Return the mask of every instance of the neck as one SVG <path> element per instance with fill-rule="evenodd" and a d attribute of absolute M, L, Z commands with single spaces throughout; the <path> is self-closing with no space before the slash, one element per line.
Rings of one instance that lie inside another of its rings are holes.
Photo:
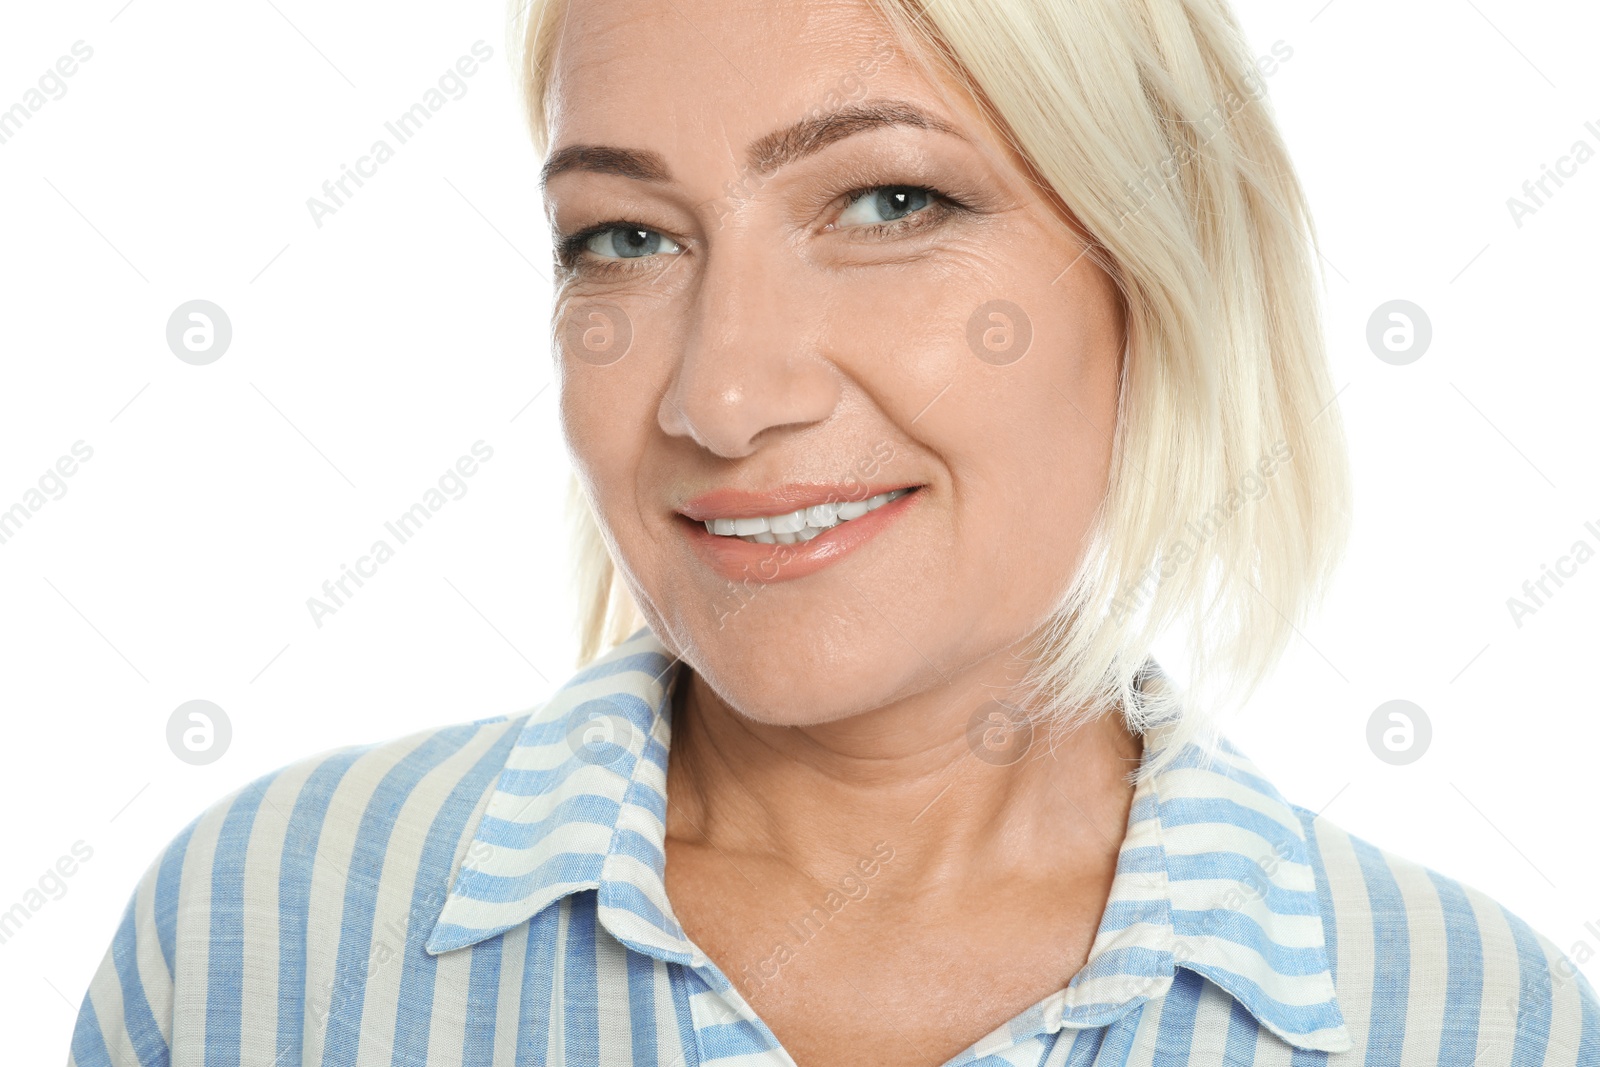
<path fill-rule="evenodd" d="M 736 867 L 740 857 L 776 858 L 823 883 L 884 845 L 894 850 L 896 874 L 922 893 L 982 885 L 999 875 L 1050 878 L 1067 869 L 1098 881 L 1114 868 L 1133 794 L 1126 776 L 1138 766 L 1143 744 L 1115 713 L 1054 733 L 1042 724 L 1008 730 L 1003 717 L 995 718 L 986 748 L 971 722 L 980 707 L 999 714 L 991 699 L 1008 688 L 1002 657 L 997 655 L 936 687 L 875 710 L 828 723 L 798 727 L 759 723 L 731 708 L 695 673 L 683 664 L 673 695 L 667 834 L 674 841 L 713 848 Z"/>

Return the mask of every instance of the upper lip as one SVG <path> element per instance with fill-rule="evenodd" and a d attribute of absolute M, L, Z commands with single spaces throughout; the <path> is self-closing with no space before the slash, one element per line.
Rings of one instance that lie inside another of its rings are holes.
<path fill-rule="evenodd" d="M 700 522 L 718 519 L 747 518 L 786 514 L 800 509 L 822 504 L 866 500 L 878 495 L 900 489 L 917 487 L 917 483 L 885 483 L 864 485 L 860 482 L 848 484 L 791 483 L 762 491 L 755 491 L 728 487 L 712 490 L 693 497 L 678 508 L 679 513 Z"/>

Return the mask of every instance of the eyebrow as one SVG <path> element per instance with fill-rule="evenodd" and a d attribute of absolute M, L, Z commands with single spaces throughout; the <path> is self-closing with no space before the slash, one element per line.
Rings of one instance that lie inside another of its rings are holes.
<path fill-rule="evenodd" d="M 746 148 L 747 167 L 756 174 L 770 174 L 783 166 L 813 154 L 838 141 L 862 132 L 896 126 L 907 126 L 945 133 L 968 140 L 956 127 L 908 103 L 890 100 L 851 105 L 821 116 L 808 117 L 752 141 Z M 673 180 L 663 155 L 652 150 L 588 144 L 577 144 L 560 148 L 547 159 L 540 172 L 541 188 L 559 174 L 574 171 L 615 175 L 635 180 L 663 184 Z"/>

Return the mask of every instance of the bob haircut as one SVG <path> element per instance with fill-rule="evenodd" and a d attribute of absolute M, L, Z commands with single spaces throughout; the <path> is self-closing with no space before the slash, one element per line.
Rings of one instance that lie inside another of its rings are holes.
<path fill-rule="evenodd" d="M 1117 286 L 1127 327 L 1117 419 L 1108 487 L 1090 530 L 1081 564 L 1046 625 L 1040 654 L 1018 686 L 1018 707 L 1064 730 L 1117 711 L 1135 734 L 1166 726 L 1164 749 L 1146 758 L 1141 776 L 1167 765 L 1187 741 L 1215 742 L 1219 710 L 1247 699 L 1275 663 L 1299 623 L 1325 591 L 1348 536 L 1350 484 L 1345 442 L 1329 380 L 1319 310 L 1316 238 L 1306 200 L 1266 101 L 1263 77 L 1225 0 L 871 0 L 914 63 L 960 87 L 1021 159 Z M 580 609 L 581 666 L 645 623 L 619 575 L 589 501 L 575 477 L 568 488 Z M 536 149 L 546 151 L 545 94 L 566 0 L 514 0 L 509 43 Z M 1184 637 L 1183 670 L 1157 668 L 1151 650 L 1167 633 Z"/>

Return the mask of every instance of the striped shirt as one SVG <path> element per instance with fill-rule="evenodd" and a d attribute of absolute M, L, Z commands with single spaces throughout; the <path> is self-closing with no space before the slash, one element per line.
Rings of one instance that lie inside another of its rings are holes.
<path fill-rule="evenodd" d="M 139 882 L 80 1010 L 68 1062 L 76 1067 L 359 1065 L 613 1065 L 750 1067 L 794 1062 L 726 975 L 684 933 L 668 901 L 663 878 L 670 699 L 682 668 L 647 627 L 581 671 L 532 712 L 469 722 L 302 760 L 246 786 L 207 809 L 170 843 Z M 1589 984 L 1551 943 L 1486 895 L 1367 843 L 1286 799 L 1225 741 L 1209 761 L 1193 749 L 1136 788 L 1108 902 L 1084 967 L 1070 981 L 952 1059 L 949 1064 L 1028 1065 L 1468 1064 L 1472 1065 L 1600 1065 L 1600 1004 Z"/>

